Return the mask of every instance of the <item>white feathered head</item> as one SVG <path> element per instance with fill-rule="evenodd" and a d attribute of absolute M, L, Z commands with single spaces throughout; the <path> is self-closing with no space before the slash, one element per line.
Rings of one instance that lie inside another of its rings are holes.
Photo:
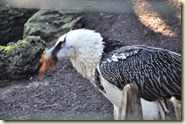
<path fill-rule="evenodd" d="M 102 36 L 98 33 L 92 30 L 86 29 L 76 29 L 78 30 L 73 30 L 61 36 L 53 47 L 46 51 L 46 59 L 51 57 L 53 60 L 54 61 L 55 61 L 64 57 L 68 57 L 71 61 L 74 67 L 85 77 L 89 77 L 88 74 L 84 74 L 87 73 L 88 73 L 88 69 L 95 68 L 99 62 L 103 53 L 104 46 L 102 40 L 103 40 Z"/>

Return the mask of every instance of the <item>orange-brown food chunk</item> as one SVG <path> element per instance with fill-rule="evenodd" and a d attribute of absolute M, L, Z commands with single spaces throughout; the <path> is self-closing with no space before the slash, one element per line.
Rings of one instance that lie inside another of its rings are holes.
<path fill-rule="evenodd" d="M 42 63 L 42 64 L 39 70 L 39 74 L 38 78 L 41 79 L 44 75 L 47 70 L 53 68 L 52 59 L 50 56 L 47 60 L 45 55 L 44 52 L 41 56 L 40 62 Z"/>

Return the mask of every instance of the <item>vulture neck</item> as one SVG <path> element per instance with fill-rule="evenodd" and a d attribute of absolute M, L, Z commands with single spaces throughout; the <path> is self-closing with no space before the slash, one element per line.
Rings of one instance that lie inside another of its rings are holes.
<path fill-rule="evenodd" d="M 76 68 L 76 69 L 83 77 L 89 79 L 92 83 L 94 80 L 94 76 L 96 75 L 94 75 L 96 67 L 99 65 L 103 52 L 103 49 L 96 50 L 92 49 L 93 50 L 89 49 L 88 51 L 85 51 L 82 53 L 79 51 L 75 53 L 77 54 L 72 57 L 70 57 L 70 59 L 72 63 L 74 68 Z"/>
<path fill-rule="evenodd" d="M 103 53 L 104 45 L 103 47 L 103 42 L 96 42 L 92 44 L 87 44 L 87 45 L 78 49 L 77 48 L 73 56 L 70 56 L 70 59 L 72 63 L 74 68 L 76 68 L 77 71 L 85 78 L 86 78 L 91 81 L 92 84 L 94 82 L 95 70 L 96 68 L 99 64 L 101 60 Z"/>

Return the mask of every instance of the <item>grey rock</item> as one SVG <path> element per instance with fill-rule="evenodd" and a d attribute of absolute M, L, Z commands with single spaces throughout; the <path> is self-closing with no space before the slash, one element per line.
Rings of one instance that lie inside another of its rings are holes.
<path fill-rule="evenodd" d="M 83 14 L 81 13 L 71 12 L 67 12 L 56 10 L 44 10 L 42 9 L 36 13 L 25 23 L 24 27 L 24 31 L 23 38 L 24 38 L 30 35 L 38 36 L 42 36 L 40 37 L 47 42 L 51 41 L 54 39 L 58 38 L 58 37 L 72 29 L 81 28 L 83 27 Z"/>
<path fill-rule="evenodd" d="M 0 5 L 0 45 L 8 45 L 6 44 L 10 42 L 15 42 L 22 38 L 23 33 L 24 23 L 38 10 L 26 9 L 15 8 L 1 7 Z"/>
<path fill-rule="evenodd" d="M 6 46 L 0 46 L 0 80 L 13 79 L 21 79 L 32 75 L 38 72 L 38 70 L 40 66 L 41 65 L 40 60 L 41 55 L 45 49 L 45 41 L 44 41 L 39 37 L 34 36 L 30 36 L 25 39 L 21 40 L 20 40 L 16 43 L 11 42 Z"/>

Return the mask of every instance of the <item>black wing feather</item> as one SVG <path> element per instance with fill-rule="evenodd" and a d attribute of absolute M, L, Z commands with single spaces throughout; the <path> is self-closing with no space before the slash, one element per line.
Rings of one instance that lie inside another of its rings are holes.
<path fill-rule="evenodd" d="M 142 46 L 124 46 L 107 54 L 102 60 L 100 64 L 100 70 L 103 77 L 107 80 L 114 85 L 115 85 L 121 90 L 123 89 L 125 85 L 129 83 L 133 83 L 136 85 L 141 97 L 142 97 L 147 100 L 152 101 L 158 98 L 169 98 L 174 95 L 177 99 L 181 100 L 181 57 L 180 55 L 170 51 L 162 49 L 148 47 Z M 112 58 L 116 56 L 119 59 L 115 60 Z M 122 55 L 124 57 L 119 57 Z"/>

